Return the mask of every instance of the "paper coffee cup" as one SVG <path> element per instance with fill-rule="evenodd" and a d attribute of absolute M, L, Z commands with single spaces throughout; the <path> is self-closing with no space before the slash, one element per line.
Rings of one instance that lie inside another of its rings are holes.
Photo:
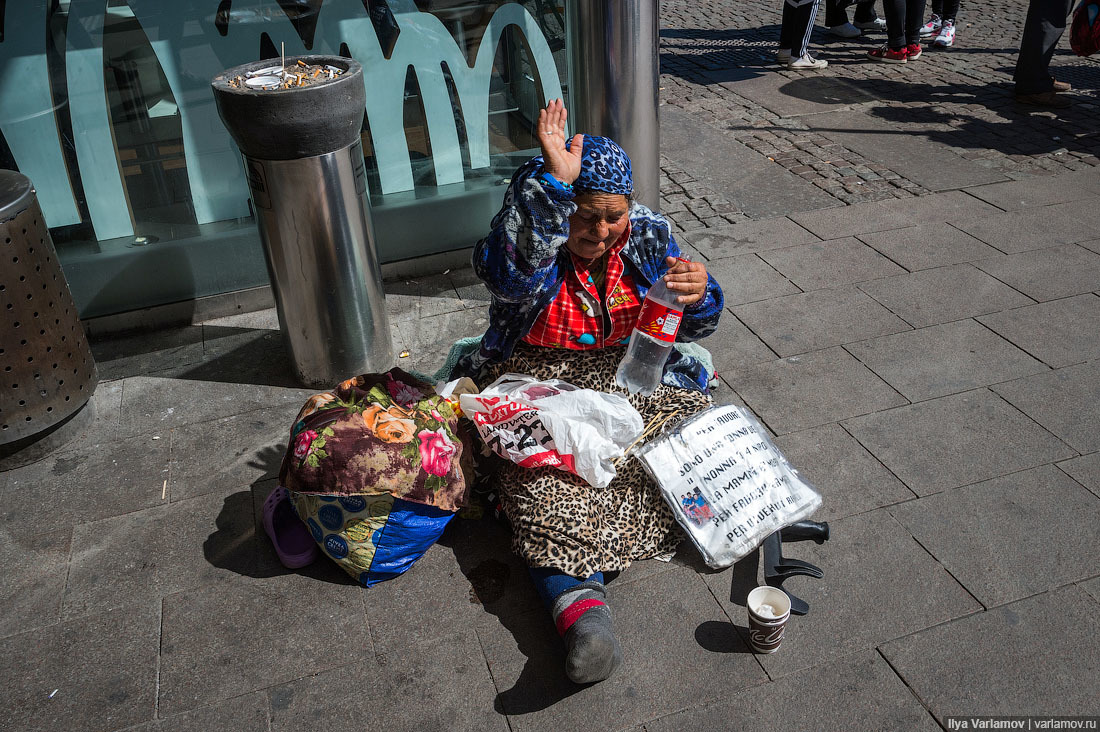
<path fill-rule="evenodd" d="M 791 606 L 790 599 L 783 590 L 768 586 L 759 586 L 748 594 L 747 604 L 750 638 L 750 644 L 754 650 L 760 653 L 773 653 L 778 649 L 782 641 L 786 624 L 789 618 Z"/>

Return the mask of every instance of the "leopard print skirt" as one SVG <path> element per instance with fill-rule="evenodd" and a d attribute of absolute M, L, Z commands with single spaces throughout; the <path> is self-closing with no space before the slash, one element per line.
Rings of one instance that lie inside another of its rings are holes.
<path fill-rule="evenodd" d="M 598 571 L 624 570 L 633 560 L 651 557 L 674 550 L 683 537 L 656 485 L 635 457 L 619 462 L 616 476 L 606 488 L 594 488 L 577 476 L 554 468 L 527 469 L 503 460 L 493 478 L 504 510 L 513 527 L 512 549 L 532 567 L 552 567 L 576 577 L 586 577 Z M 493 367 L 483 387 L 505 372 L 528 374 L 541 379 L 557 378 L 579 387 L 626 395 L 615 383 L 615 373 L 626 348 L 618 347 L 586 351 L 565 351 L 536 347 L 521 342 L 510 359 Z M 692 416 L 712 404 L 711 398 L 699 392 L 660 385 L 651 397 L 629 396 L 630 403 L 638 410 L 647 426 L 660 416 L 679 411 L 682 417 Z"/>

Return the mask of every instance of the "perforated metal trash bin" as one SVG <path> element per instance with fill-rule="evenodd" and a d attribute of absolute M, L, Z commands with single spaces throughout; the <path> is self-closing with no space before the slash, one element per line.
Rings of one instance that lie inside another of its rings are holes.
<path fill-rule="evenodd" d="M 0 345 L 0 457 L 69 420 L 86 405 L 98 381 L 95 363 L 30 180 L 16 171 L 0 170 Z"/>

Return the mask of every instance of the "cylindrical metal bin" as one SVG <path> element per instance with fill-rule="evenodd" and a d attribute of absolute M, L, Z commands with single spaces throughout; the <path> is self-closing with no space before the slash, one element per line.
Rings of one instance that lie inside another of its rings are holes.
<path fill-rule="evenodd" d="M 98 372 L 30 180 L 18 172 L 0 169 L 0 343 L 0 456 L 63 423 L 84 407 L 98 383 Z"/>
<path fill-rule="evenodd" d="M 359 135 L 366 106 L 361 66 L 349 58 L 322 56 L 303 56 L 286 59 L 286 68 L 324 67 L 341 69 L 336 77 L 313 86 L 257 90 L 242 83 L 257 76 L 283 78 L 279 62 L 254 62 L 228 70 L 212 81 L 220 116 L 242 151 L 284 338 L 299 381 L 308 386 L 324 387 L 361 373 L 386 371 L 393 366 L 393 346 L 366 195 L 365 165 Z"/>

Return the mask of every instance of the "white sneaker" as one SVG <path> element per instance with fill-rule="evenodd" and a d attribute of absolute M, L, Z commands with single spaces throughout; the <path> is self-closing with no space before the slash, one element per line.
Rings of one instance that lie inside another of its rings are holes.
<path fill-rule="evenodd" d="M 938 34 L 932 43 L 933 46 L 941 48 L 951 47 L 955 39 L 955 28 L 952 21 L 945 21 Z"/>
<path fill-rule="evenodd" d="M 827 28 L 827 33 L 836 36 L 843 38 L 855 38 L 861 36 L 862 34 L 860 29 L 850 23 L 847 22 L 842 25 L 834 26 Z"/>
<path fill-rule="evenodd" d="M 939 32 L 942 26 L 942 20 L 938 15 L 933 14 L 928 22 L 921 27 L 919 34 L 921 38 L 928 38 L 936 36 Z"/>
<path fill-rule="evenodd" d="M 792 51 L 789 49 L 779 49 L 776 54 L 776 60 L 779 64 L 788 65 L 792 60 Z"/>
<path fill-rule="evenodd" d="M 788 64 L 788 68 L 792 70 L 814 70 L 823 69 L 828 66 L 828 62 L 822 59 L 815 59 L 808 52 L 800 58 L 793 60 Z"/>
<path fill-rule="evenodd" d="M 867 31 L 886 32 L 886 22 L 884 18 L 878 17 L 871 21 L 861 22 L 854 23 L 854 26 L 862 31 Z"/>

